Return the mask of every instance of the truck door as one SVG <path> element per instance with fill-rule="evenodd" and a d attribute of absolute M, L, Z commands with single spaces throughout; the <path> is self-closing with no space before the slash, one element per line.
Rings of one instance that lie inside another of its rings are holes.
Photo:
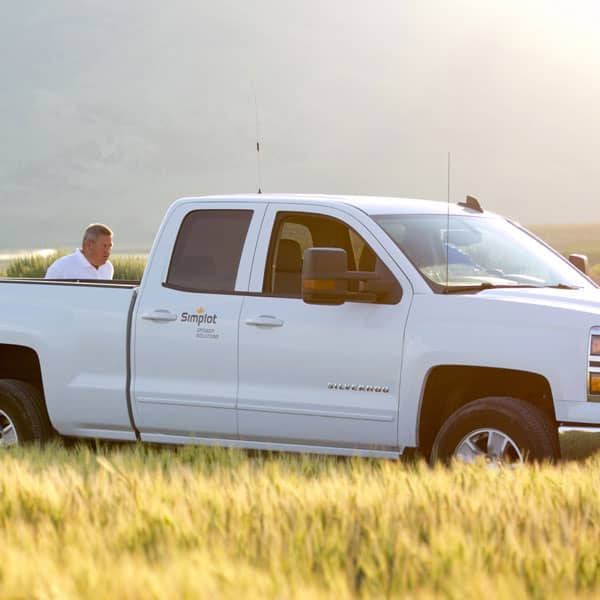
<path fill-rule="evenodd" d="M 238 356 L 238 322 L 243 296 L 238 293 L 247 291 L 251 262 L 264 209 L 262 205 L 239 202 L 205 202 L 179 205 L 166 221 L 165 229 L 159 236 L 144 278 L 134 319 L 133 336 L 133 405 L 134 419 L 143 439 L 149 441 L 191 441 L 195 438 L 237 438 L 236 407 Z"/>
<path fill-rule="evenodd" d="M 357 219 L 342 210 L 271 204 L 267 211 L 254 265 L 250 290 L 257 293 L 245 299 L 240 320 L 240 356 L 238 414 L 240 439 L 320 446 L 356 447 L 387 449 L 397 448 L 399 386 L 404 329 L 412 293 L 408 281 L 370 231 Z M 346 302 L 338 306 L 307 304 L 301 298 L 301 278 L 303 251 L 311 247 L 339 247 L 347 251 L 349 270 L 385 270 L 398 284 L 394 293 L 381 303 Z"/>

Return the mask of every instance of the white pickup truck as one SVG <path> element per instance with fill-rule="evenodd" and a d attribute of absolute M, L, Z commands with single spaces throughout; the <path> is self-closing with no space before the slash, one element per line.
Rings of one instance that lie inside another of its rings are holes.
<path fill-rule="evenodd" d="M 45 440 L 57 432 L 64 436 L 177 444 L 209 444 L 259 449 L 389 457 L 418 450 L 432 460 L 477 459 L 506 463 L 560 457 L 562 433 L 570 431 L 594 432 L 600 425 L 600 290 L 584 273 L 514 222 L 482 210 L 474 198 L 458 205 L 405 199 L 267 194 L 179 199 L 169 208 L 156 238 L 141 282 L 92 282 L 0 279 L 0 446 Z"/>

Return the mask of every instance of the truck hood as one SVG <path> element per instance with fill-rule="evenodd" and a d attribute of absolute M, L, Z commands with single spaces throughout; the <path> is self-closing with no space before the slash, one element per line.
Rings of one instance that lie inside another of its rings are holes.
<path fill-rule="evenodd" d="M 581 289 L 575 290 L 548 288 L 500 288 L 479 292 L 476 296 L 490 300 L 495 300 L 499 302 L 522 303 L 543 306 L 550 308 L 581 312 L 600 316 L 600 289 Z"/>

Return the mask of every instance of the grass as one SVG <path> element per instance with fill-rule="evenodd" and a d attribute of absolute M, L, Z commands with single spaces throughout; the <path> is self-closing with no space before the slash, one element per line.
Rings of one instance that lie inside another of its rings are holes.
<path fill-rule="evenodd" d="M 584 254 L 588 256 L 591 276 L 600 284 L 600 224 L 581 224 L 577 225 L 548 225 L 534 226 L 530 228 L 533 232 L 565 256 L 574 253 Z M 48 266 L 57 258 L 66 253 L 60 252 L 47 257 L 33 256 L 27 256 L 19 258 L 4 266 L 0 265 L 0 276 L 17 277 L 43 277 Z M 110 257 L 115 269 L 114 279 L 131 280 L 140 280 L 145 267 L 146 257 L 132 255 L 128 256 L 117 256 Z"/>
<path fill-rule="evenodd" d="M 600 592 L 600 457 L 586 462 L 495 471 L 479 467 L 428 468 L 426 464 L 294 455 L 250 455 L 240 451 L 205 448 L 160 449 L 138 445 L 64 448 L 59 443 L 43 451 L 32 447 L 0 453 L 0 595 L 4 598 L 221 598 L 390 598 L 497 598 L 596 597 Z"/>
<path fill-rule="evenodd" d="M 531 228 L 533 232 L 565 256 L 574 253 L 587 255 L 589 260 L 591 275 L 596 281 L 600 283 L 600 224 L 595 224 L 566 225 L 555 225 L 535 226 Z"/>
<path fill-rule="evenodd" d="M 597 598 L 600 592 L 600 455 L 576 462 L 494 471 L 478 466 L 429 469 L 425 464 L 294 455 L 254 454 L 214 448 L 163 449 L 138 445 L 80 445 L 68 450 L 58 442 L 45 449 L 18 448 L 0 452 L 0 597 L 4 599 L 51 599 L 276 598 L 457 598 Z M 594 256 L 596 242 L 582 228 L 569 234 L 559 229 L 539 233 L 564 253 L 583 250 Z M 10 276 L 43 276 L 48 262 L 22 259 L 9 265 Z M 144 267 L 141 259 L 115 258 L 115 278 L 139 279 Z"/>
<path fill-rule="evenodd" d="M 58 258 L 66 254 L 65 252 L 57 252 L 47 256 L 32 255 L 20 257 L 13 260 L 6 265 L 4 272 L 5 276 L 13 278 L 18 277 L 31 277 L 35 278 L 44 276 L 48 266 Z"/>
<path fill-rule="evenodd" d="M 3 275 L 7 277 L 17 278 L 26 277 L 39 278 L 44 276 L 49 265 L 58 258 L 66 254 L 65 252 L 57 252 L 47 256 L 31 255 L 18 258 L 12 261 L 5 267 Z M 132 256 L 121 256 L 117 255 L 110 258 L 114 268 L 114 279 L 140 281 L 146 264 L 146 258 L 142 256 L 130 255 Z"/>
<path fill-rule="evenodd" d="M 533 232 L 564 255 L 572 253 L 586 254 L 590 260 L 590 264 L 600 264 L 600 224 L 581 224 L 577 225 L 555 225 L 537 226 L 531 228 Z"/>

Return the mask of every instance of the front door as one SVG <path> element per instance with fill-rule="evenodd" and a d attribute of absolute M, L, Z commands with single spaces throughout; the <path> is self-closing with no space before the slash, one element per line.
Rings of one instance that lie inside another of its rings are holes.
<path fill-rule="evenodd" d="M 264 227 L 272 228 L 271 242 L 259 261 L 260 249 L 254 267 L 262 272 L 260 292 L 244 300 L 240 321 L 240 359 L 238 413 L 240 439 L 320 446 L 357 447 L 387 449 L 397 448 L 399 390 L 404 328 L 411 296 L 408 282 L 370 232 L 351 215 L 335 210 L 312 212 L 305 207 L 271 205 L 266 214 Z M 398 281 L 397 290 L 375 303 L 349 302 L 336 306 L 305 304 L 301 298 L 301 276 L 303 252 L 308 247 L 338 247 L 347 251 L 349 270 L 382 270 Z"/>

